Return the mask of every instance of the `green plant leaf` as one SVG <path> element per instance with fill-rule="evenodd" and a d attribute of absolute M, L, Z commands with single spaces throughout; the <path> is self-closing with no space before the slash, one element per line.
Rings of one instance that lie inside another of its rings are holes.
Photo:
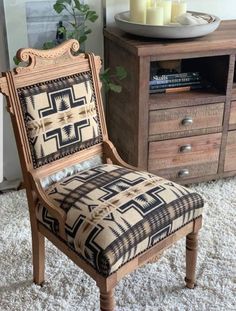
<path fill-rule="evenodd" d="M 110 68 L 108 68 L 104 70 L 100 75 L 100 77 L 101 81 L 108 84 L 110 80 Z"/>
<path fill-rule="evenodd" d="M 119 85 L 113 83 L 109 83 L 109 89 L 114 92 L 119 93 L 122 91 L 122 87 Z"/>
<path fill-rule="evenodd" d="M 76 37 L 76 32 L 74 31 L 69 31 L 71 32 L 67 32 L 67 39 L 74 39 L 78 40 L 77 35 Z"/>
<path fill-rule="evenodd" d="M 95 11 L 88 11 L 86 14 L 86 19 L 92 22 L 95 22 L 98 18 L 98 16 Z"/>
<path fill-rule="evenodd" d="M 59 27 L 58 30 L 59 34 L 66 34 L 66 28 L 64 27 Z"/>
<path fill-rule="evenodd" d="M 43 49 L 46 50 L 50 49 L 56 46 L 56 43 L 53 41 L 48 41 L 49 42 L 45 42 L 43 45 Z"/>
<path fill-rule="evenodd" d="M 78 10 L 82 13 L 86 14 L 87 12 L 88 10 L 89 12 L 90 7 L 86 4 L 80 4 L 80 9 Z"/>
<path fill-rule="evenodd" d="M 115 74 L 118 79 L 121 80 L 125 79 L 127 76 L 127 72 L 124 67 L 118 66 L 115 68 Z"/>
<path fill-rule="evenodd" d="M 65 9 L 65 5 L 64 5 L 60 3 L 56 3 L 56 5 L 55 3 L 53 7 L 55 11 L 59 14 Z"/>
<path fill-rule="evenodd" d="M 86 29 L 88 30 L 84 31 L 84 35 L 85 33 L 86 35 L 91 33 L 93 31 L 90 29 Z"/>
<path fill-rule="evenodd" d="M 87 40 L 87 36 L 84 34 L 83 36 L 82 34 L 79 38 L 79 43 L 81 44 Z"/>
<path fill-rule="evenodd" d="M 76 9 L 80 10 L 80 8 L 81 4 L 79 0 L 74 0 L 75 6 Z"/>
<path fill-rule="evenodd" d="M 17 66 L 22 62 L 17 58 L 16 54 L 13 58 L 13 60 L 16 66 L 17 64 Z"/>

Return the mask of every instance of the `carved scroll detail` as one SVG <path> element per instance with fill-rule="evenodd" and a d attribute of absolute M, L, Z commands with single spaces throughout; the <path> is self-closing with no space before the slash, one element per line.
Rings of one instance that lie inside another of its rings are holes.
<path fill-rule="evenodd" d="M 6 79 L 7 78 L 4 77 L 0 78 L 0 92 L 6 96 L 9 96 L 9 91 Z"/>
<path fill-rule="evenodd" d="M 85 58 L 84 54 L 74 55 L 78 51 L 80 46 L 78 40 L 72 39 L 67 41 L 56 47 L 49 50 L 27 49 L 20 49 L 17 53 L 17 57 L 21 62 L 28 63 L 26 67 L 22 66 L 15 69 L 16 73 L 29 72 L 34 69 L 39 69 L 43 67 L 47 67 L 48 65 L 52 65 L 61 64 L 72 60 L 76 60 L 78 58 Z"/>

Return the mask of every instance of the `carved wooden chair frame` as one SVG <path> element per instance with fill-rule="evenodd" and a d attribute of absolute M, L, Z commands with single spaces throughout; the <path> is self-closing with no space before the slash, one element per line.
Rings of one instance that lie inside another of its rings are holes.
<path fill-rule="evenodd" d="M 195 273 L 197 254 L 197 234 L 202 222 L 201 217 L 194 220 L 159 242 L 149 249 L 125 264 L 113 274 L 107 277 L 102 276 L 92 267 L 83 260 L 70 248 L 61 240 L 66 238 L 64 229 L 66 214 L 61 210 L 57 209 L 46 197 L 40 183 L 40 179 L 73 164 L 78 163 L 78 154 L 81 162 L 86 160 L 96 155 L 102 156 L 105 163 L 110 163 L 129 168 L 133 168 L 122 160 L 119 156 L 113 144 L 109 141 L 106 126 L 101 95 L 101 86 L 99 78 L 99 73 L 101 66 L 100 58 L 96 57 L 92 54 L 75 54 L 79 49 L 78 41 L 70 40 L 57 47 L 47 51 L 41 51 L 33 49 L 20 49 L 17 56 L 21 61 L 28 63 L 26 67 L 19 67 L 10 72 L 6 72 L 0 80 L 0 90 L 7 98 L 7 109 L 10 114 L 16 139 L 29 206 L 32 234 L 33 262 L 33 279 L 36 284 L 43 284 L 44 280 L 45 250 L 45 237 L 55 245 L 91 277 L 95 280 L 100 290 L 100 300 L 101 310 L 111 311 L 114 310 L 114 289 L 117 284 L 124 276 L 133 271 L 138 267 L 148 262 L 154 258 L 158 258 L 163 251 L 182 237 L 186 237 L 186 276 L 185 280 L 188 288 L 193 288 L 195 283 Z M 91 69 L 94 76 L 95 92 L 97 100 L 102 129 L 103 142 L 91 147 L 36 169 L 33 168 L 24 122 L 20 108 L 20 103 L 17 94 L 17 89 L 27 85 L 38 83 L 42 81 L 49 80 L 85 71 Z M 59 238 L 55 235 L 37 220 L 35 210 L 39 199 L 47 208 L 52 216 L 58 220 L 59 226 Z"/>

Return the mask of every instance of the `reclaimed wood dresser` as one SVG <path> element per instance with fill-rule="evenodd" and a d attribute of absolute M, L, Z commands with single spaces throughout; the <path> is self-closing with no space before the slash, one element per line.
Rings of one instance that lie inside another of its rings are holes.
<path fill-rule="evenodd" d="M 108 129 L 110 138 L 116 146 L 122 158 L 131 164 L 182 184 L 211 180 L 236 175 L 236 35 L 236 20 L 223 21 L 217 31 L 207 36 L 195 39 L 175 40 L 162 40 L 136 37 L 123 32 L 114 27 L 104 29 L 105 51 L 105 66 L 112 69 L 116 66 L 123 66 L 128 73 L 128 77 L 122 81 L 122 92 L 118 94 L 111 91 L 107 96 L 106 111 Z M 171 60 L 181 60 L 182 71 L 197 71 L 212 84 L 210 88 L 182 92 L 149 94 L 149 87 L 150 71 L 154 63 Z"/>

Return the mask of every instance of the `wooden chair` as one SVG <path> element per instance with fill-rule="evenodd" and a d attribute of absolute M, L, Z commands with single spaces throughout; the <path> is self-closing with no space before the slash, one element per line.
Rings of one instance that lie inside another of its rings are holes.
<path fill-rule="evenodd" d="M 130 166 L 120 158 L 115 148 L 108 138 L 104 115 L 100 87 L 99 73 L 101 65 L 100 58 L 91 54 L 75 54 L 80 49 L 77 40 L 70 40 L 51 50 L 19 49 L 17 56 L 25 65 L 4 74 L 0 81 L 0 91 L 6 95 L 20 158 L 29 207 L 32 233 L 33 263 L 33 279 L 36 284 L 44 283 L 45 237 L 55 245 L 89 275 L 95 280 L 100 290 L 100 302 L 101 310 L 114 311 L 114 287 L 124 276 L 157 256 L 166 248 L 172 245 L 182 237 L 186 237 L 186 285 L 190 288 L 194 288 L 197 251 L 197 234 L 201 226 L 203 199 L 196 193 L 172 182 Z"/>

